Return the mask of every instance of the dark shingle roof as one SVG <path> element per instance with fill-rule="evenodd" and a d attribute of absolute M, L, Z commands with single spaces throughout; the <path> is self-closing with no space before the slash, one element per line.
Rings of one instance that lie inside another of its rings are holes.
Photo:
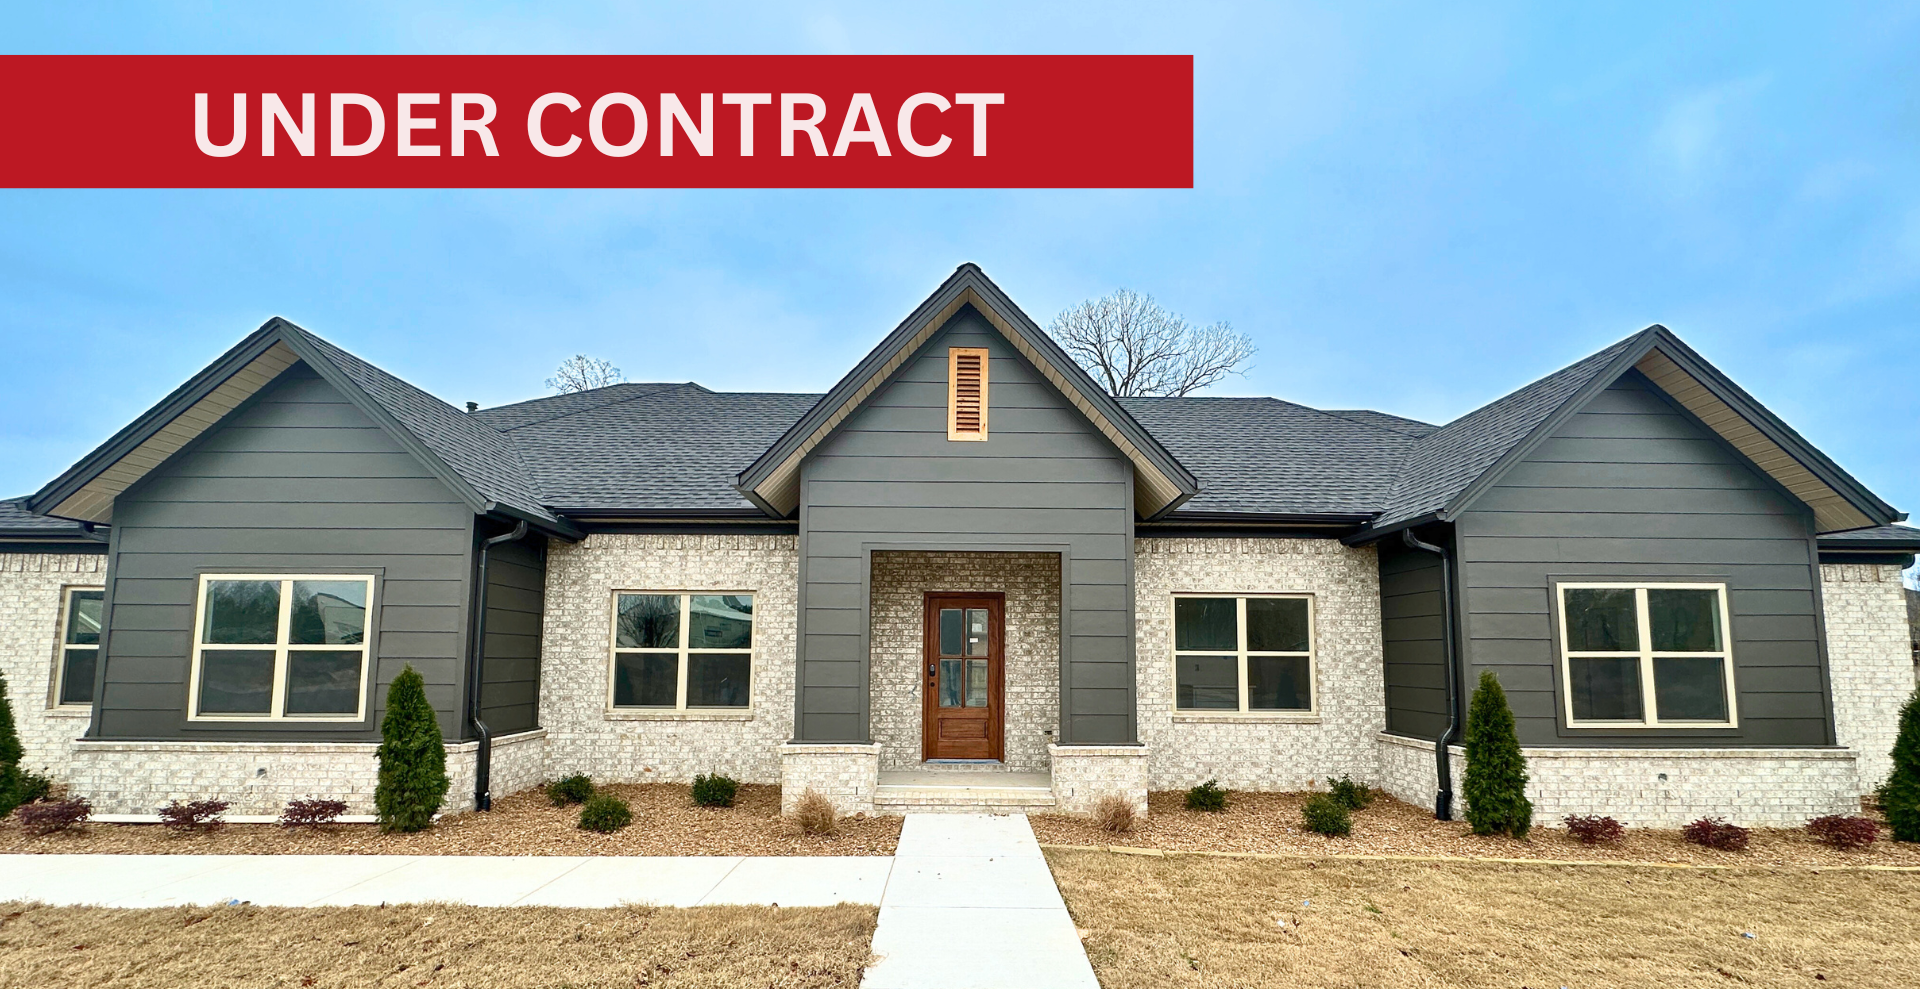
<path fill-rule="evenodd" d="M 1437 511 L 1445 507 L 1635 342 L 1632 336 L 1469 413 L 1428 434 L 1410 447 L 1381 515 L 1373 524 L 1378 529 Z"/>
<path fill-rule="evenodd" d="M 478 410 L 472 414 L 476 420 L 498 429 L 507 430 L 597 407 L 624 401 L 669 388 L 680 387 L 681 383 L 622 382 L 617 384 L 589 390 L 561 394 Z"/>
<path fill-rule="evenodd" d="M 1180 512 L 1220 512 L 1306 514 L 1369 514 L 1381 508 L 1396 467 L 1415 438 L 1406 431 L 1375 425 L 1360 417 L 1333 414 L 1273 398 L 1123 398 L 1119 403 L 1201 481 L 1201 492 L 1181 507 Z M 1368 415 L 1425 426 L 1378 413 Z"/>
<path fill-rule="evenodd" d="M 37 537 L 57 536 L 66 533 L 79 534 L 82 530 L 81 523 L 30 513 L 24 507 L 26 496 L 16 498 L 0 500 L 0 536 Z"/>
<path fill-rule="evenodd" d="M 1821 548 L 1874 549 L 1884 549 L 1888 551 L 1920 550 L 1920 529 L 1904 525 L 1886 525 L 1882 526 L 1819 535 L 1818 541 Z"/>
<path fill-rule="evenodd" d="M 1428 435 L 1441 427 L 1417 420 L 1372 410 L 1362 409 L 1349 409 L 1347 410 L 1323 410 L 1329 415 L 1340 417 L 1417 437 Z"/>

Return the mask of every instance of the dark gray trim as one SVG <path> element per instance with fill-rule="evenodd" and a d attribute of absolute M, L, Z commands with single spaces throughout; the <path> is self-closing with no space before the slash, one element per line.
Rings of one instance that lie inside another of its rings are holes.
<path fill-rule="evenodd" d="M 581 522 L 580 527 L 584 533 L 633 534 L 745 535 L 796 535 L 799 530 L 799 522 L 761 518 L 758 523 L 736 520 L 702 521 L 691 520 L 683 521 Z"/>
<path fill-rule="evenodd" d="M 1864 564 L 1891 565 L 1906 569 L 1913 566 L 1916 558 L 1914 553 L 1855 551 L 1834 551 L 1822 549 L 1817 552 L 1821 564 Z"/>
<path fill-rule="evenodd" d="M 884 364 L 905 349 L 922 326 L 970 288 L 1009 322 L 1013 329 L 1128 439 L 1149 461 L 1181 491 L 1181 496 L 1157 513 L 1163 515 L 1199 492 L 1198 480 L 1104 390 L 974 264 L 966 263 L 961 266 L 832 388 L 820 401 L 736 478 L 736 489 L 758 505 L 762 500 L 750 493 L 830 419 Z"/>
<path fill-rule="evenodd" d="M 0 554 L 74 554 L 93 555 L 107 553 L 105 543 L 90 541 L 75 542 L 71 538 L 11 539 L 0 537 Z"/>

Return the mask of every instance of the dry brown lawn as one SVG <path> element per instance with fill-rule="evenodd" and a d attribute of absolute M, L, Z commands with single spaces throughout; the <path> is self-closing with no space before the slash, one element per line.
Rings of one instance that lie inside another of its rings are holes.
<path fill-rule="evenodd" d="M 631 826 L 608 836 L 577 829 L 579 806 L 553 808 L 538 789 L 495 800 L 494 811 L 447 816 L 425 832 L 387 835 L 371 824 L 335 825 L 312 829 L 287 829 L 274 825 L 227 825 L 209 834 L 172 832 L 157 825 L 88 824 L 81 830 L 44 836 L 27 835 L 12 819 L 0 823 L 0 853 L 264 854 L 537 855 L 892 855 L 904 820 L 898 817 L 843 820 L 835 835 L 809 835 L 779 815 L 779 786 L 742 785 L 733 808 L 706 808 L 693 805 L 687 784 L 608 785 L 602 789 L 629 801 L 635 818 Z"/>
<path fill-rule="evenodd" d="M 1748 852 L 1719 852 L 1684 842 L 1677 831 L 1628 827 L 1626 840 L 1614 845 L 1586 846 L 1568 836 L 1558 821 L 1540 821 L 1526 840 L 1473 835 L 1464 822 L 1436 822 L 1429 811 L 1380 795 L 1369 808 L 1353 813 L 1353 834 L 1339 839 L 1306 832 L 1299 812 L 1305 793 L 1231 793 L 1229 808 L 1221 813 L 1187 811 L 1182 790 L 1149 795 L 1150 813 L 1143 828 L 1120 836 L 1101 830 L 1085 818 L 1051 815 L 1030 818 L 1041 843 L 1065 845 L 1110 845 L 1192 851 L 1230 851 L 1315 856 L 1338 855 L 1386 855 L 1569 860 L 1599 860 L 1782 866 L 1877 865 L 1920 866 L 1920 844 L 1893 842 L 1886 836 L 1865 850 L 1841 851 L 1819 844 L 1798 829 L 1756 829 Z"/>
<path fill-rule="evenodd" d="M 1844 870 L 1381 861 L 1345 859 L 1260 859 L 1181 855 L 1161 857 L 1055 849 L 1046 854 L 1104 989 L 1177 986 L 1260 987 L 1761 987 L 1790 986 L 1911 987 L 1920 981 L 1920 877 L 1912 873 Z"/>
<path fill-rule="evenodd" d="M 0 905 L 0 986 L 44 989 L 85 986 L 130 989 L 195 986 L 296 987 L 659 987 L 715 989 L 857 986 L 868 956 L 877 910 L 848 904 L 825 908 L 718 907 L 605 909 L 491 908 L 440 905 L 346 908 L 176 908 L 141 910 L 16 905 Z"/>

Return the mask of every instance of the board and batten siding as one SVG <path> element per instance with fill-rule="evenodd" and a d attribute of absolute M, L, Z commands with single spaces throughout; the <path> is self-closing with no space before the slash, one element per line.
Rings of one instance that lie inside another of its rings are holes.
<path fill-rule="evenodd" d="M 1064 556 L 1063 602 L 1062 742 L 1127 743 L 1135 740 L 1131 547 L 1133 517 L 1131 464 L 975 310 L 967 306 L 958 313 L 803 462 L 800 528 L 803 590 L 797 738 L 811 742 L 867 741 L 869 716 L 866 589 L 872 549 L 1057 552 Z M 988 439 L 984 442 L 948 440 L 947 351 L 951 346 L 988 349 Z"/>
<path fill-rule="evenodd" d="M 498 544 L 489 550 L 483 673 L 481 689 L 481 716 L 495 737 L 538 727 L 542 624 L 546 567 L 545 539 L 531 534 L 521 540 Z"/>
<path fill-rule="evenodd" d="M 469 508 L 396 441 L 305 364 L 294 364 L 248 402 L 115 499 L 108 627 L 91 738 L 133 740 L 374 741 L 388 683 L 409 663 L 421 672 L 447 737 L 460 737 L 460 703 L 474 517 Z M 198 575 L 209 572 L 260 573 L 345 572 L 376 574 L 368 720 L 346 724 L 187 721 L 189 671 Z"/>
<path fill-rule="evenodd" d="M 1448 723 L 1442 582 L 1445 569 L 1437 555 L 1404 547 L 1396 536 L 1379 543 L 1379 558 L 1386 715 L 1386 728 L 1390 733 L 1429 740 L 1438 739 Z"/>
<path fill-rule="evenodd" d="M 1619 746 L 1812 746 L 1833 744 L 1820 629 L 1817 558 L 1810 511 L 1747 464 L 1743 457 L 1633 370 L 1570 418 L 1470 506 L 1456 522 L 1469 639 L 1469 685 L 1485 667 L 1496 669 L 1513 707 L 1523 744 L 1603 744 Z M 1732 729 L 1568 729 L 1560 692 L 1559 645 L 1550 588 L 1554 579 L 1713 580 L 1727 584 L 1739 725 Z"/>

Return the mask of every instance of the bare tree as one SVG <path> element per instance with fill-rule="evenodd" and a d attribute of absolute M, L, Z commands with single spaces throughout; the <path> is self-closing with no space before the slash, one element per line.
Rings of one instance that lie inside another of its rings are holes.
<path fill-rule="evenodd" d="M 546 380 L 546 386 L 558 392 L 567 393 L 589 390 L 623 382 L 625 378 L 620 370 L 607 361 L 581 354 L 577 354 L 565 360 L 557 369 L 555 376 Z"/>
<path fill-rule="evenodd" d="M 1147 295 L 1122 288 L 1103 298 L 1087 301 L 1058 315 L 1049 330 L 1067 352 L 1116 396 L 1183 396 L 1216 383 L 1229 374 L 1242 374 L 1256 349 L 1251 339 L 1224 322 L 1202 327 L 1188 323 L 1184 318 L 1165 309 Z"/>

